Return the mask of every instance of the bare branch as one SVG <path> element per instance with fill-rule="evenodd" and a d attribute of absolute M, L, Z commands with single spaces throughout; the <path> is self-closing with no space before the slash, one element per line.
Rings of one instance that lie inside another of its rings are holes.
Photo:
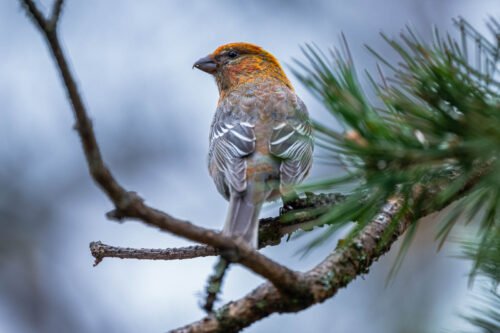
<path fill-rule="evenodd" d="M 49 23 L 50 26 L 52 30 L 55 30 L 59 21 L 59 18 L 62 11 L 62 7 L 64 2 L 64 0 L 55 0 L 54 4 L 53 5 L 51 16 Z"/>
<path fill-rule="evenodd" d="M 260 220 L 259 239 L 259 248 L 271 246 L 279 245 L 283 237 L 291 234 L 299 230 L 309 230 L 314 227 L 322 227 L 315 220 L 316 217 L 336 204 L 345 200 L 345 196 L 339 193 L 319 194 L 310 194 L 308 193 L 306 197 L 297 199 L 290 203 L 288 208 L 282 210 L 279 216 L 270 218 L 265 218 Z M 91 242 L 90 247 L 91 253 L 96 260 L 96 264 L 100 263 L 106 257 L 114 258 L 129 259 L 173 260 L 219 255 L 221 253 L 212 246 L 192 246 L 176 248 L 158 249 L 142 249 L 126 248 L 108 245 L 101 242 Z"/>
<path fill-rule="evenodd" d="M 114 203 L 124 202 L 117 206 L 123 206 L 128 200 L 137 199 L 129 195 L 125 189 L 119 185 L 103 161 L 95 136 L 90 119 L 89 119 L 82 99 L 78 91 L 77 85 L 70 70 L 63 51 L 60 45 L 56 30 L 49 30 L 48 21 L 44 19 L 42 14 L 31 0 L 22 0 L 37 23 L 48 44 L 57 65 L 65 86 L 67 94 L 71 103 L 76 122 L 75 128 L 79 133 L 91 175 L 99 186 L 105 191 Z M 55 9 L 53 12 L 58 13 Z"/>
<path fill-rule="evenodd" d="M 42 31 L 47 34 L 51 34 L 55 32 L 58 23 L 64 0 L 55 0 L 53 5 L 51 14 L 50 19 L 46 19 L 41 11 L 37 7 L 35 3 L 31 0 L 22 0 L 21 2 L 26 8 L 28 12 L 32 17 L 38 26 Z"/>
<path fill-rule="evenodd" d="M 100 263 L 105 257 L 127 259 L 138 259 L 161 260 L 179 260 L 218 255 L 219 251 L 212 247 L 199 245 L 176 248 L 158 249 L 147 249 L 143 248 L 139 249 L 124 247 L 109 246 L 98 241 L 90 243 L 90 250 L 95 259 L 95 263 L 94 266 Z"/>
<path fill-rule="evenodd" d="M 29 14 L 30 14 L 34 21 L 38 26 L 41 30 L 46 31 L 47 29 L 47 21 L 44 16 L 39 10 L 32 0 L 24 0 L 20 2 L 26 9 Z"/>

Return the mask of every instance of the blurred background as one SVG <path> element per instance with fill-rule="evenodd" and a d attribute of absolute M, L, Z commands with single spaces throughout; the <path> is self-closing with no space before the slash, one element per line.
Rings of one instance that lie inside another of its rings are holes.
<path fill-rule="evenodd" d="M 92 118 L 105 159 L 123 185 L 140 193 L 149 203 L 174 215 L 210 228 L 220 228 L 225 218 L 227 204 L 217 192 L 207 172 L 206 159 L 208 132 L 218 95 L 214 82 L 207 74 L 191 69 L 193 62 L 226 42 L 246 41 L 261 45 L 289 65 L 293 58 L 303 59 L 299 46 L 311 41 L 323 48 L 339 45 L 339 34 L 345 32 L 358 70 L 373 69 L 375 62 L 363 46 L 366 42 L 390 60 L 396 59 L 379 36 L 379 31 L 395 37 L 408 24 L 425 39 L 431 40 L 432 27 L 453 31 L 451 19 L 461 15 L 483 32 L 486 18 L 500 15 L 500 3 L 496 0 L 399 0 L 303 1 L 267 0 L 246 2 L 189 0 L 155 1 L 68 1 L 65 5 L 59 29 L 63 44 Z M 73 118 L 58 74 L 44 42 L 17 1 L 1 1 L 0 6 L 0 332 L 162 332 L 201 318 L 204 314 L 199 306 L 202 291 L 215 259 L 204 258 L 172 262 L 106 259 L 95 268 L 88 247 L 89 242 L 99 240 L 109 244 L 134 247 L 172 247 L 186 245 L 186 241 L 135 222 L 120 224 L 107 221 L 103 215 L 113 207 L 92 182 L 88 174 L 76 132 L 72 130 Z M 398 276 L 386 287 L 386 279 L 397 253 L 397 246 L 373 266 L 369 274 L 356 280 L 330 300 L 298 314 L 275 315 L 251 326 L 244 332 L 453 332 L 470 330 L 468 323 L 458 316 L 469 308 L 472 293 L 467 284 L 470 263 L 456 258 L 460 251 L 451 241 L 439 253 L 434 238 L 437 227 L 432 216 L 422 223 Z M 335 239 L 303 258 L 296 253 L 314 234 L 262 250 L 267 255 L 295 269 L 307 270 L 323 258 L 335 244 Z M 224 287 L 223 302 L 240 297 L 263 281 L 240 267 L 232 267 Z M 312 117 L 332 122 L 324 108 L 291 76 L 299 94 L 308 106 Z M 339 170 L 316 164 L 310 179 L 318 179 Z M 265 214 L 276 215 L 278 206 L 270 204 Z M 38 1 L 44 12 L 50 8 L 52 1 Z"/>

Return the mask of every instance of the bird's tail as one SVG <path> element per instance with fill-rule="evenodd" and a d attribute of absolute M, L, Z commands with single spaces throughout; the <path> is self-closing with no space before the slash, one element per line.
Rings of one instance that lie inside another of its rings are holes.
<path fill-rule="evenodd" d="M 229 209 L 225 225 L 223 231 L 224 235 L 235 236 L 240 236 L 254 248 L 257 248 L 258 244 L 259 214 L 264 200 L 252 200 L 251 191 L 244 193 L 237 193 L 231 194 Z"/>

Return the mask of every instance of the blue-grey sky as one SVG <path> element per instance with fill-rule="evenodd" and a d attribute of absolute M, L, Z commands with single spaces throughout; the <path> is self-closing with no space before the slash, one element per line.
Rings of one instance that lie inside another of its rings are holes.
<path fill-rule="evenodd" d="M 63 45 L 91 116 L 106 160 L 124 186 L 140 193 L 150 203 L 176 216 L 210 228 L 219 228 L 224 220 L 227 204 L 217 192 L 207 172 L 206 157 L 208 132 L 218 95 L 215 84 L 209 75 L 190 69 L 194 61 L 227 42 L 246 41 L 261 45 L 286 64 L 292 64 L 292 58 L 302 58 L 300 46 L 312 42 L 323 48 L 339 45 L 339 33 L 345 32 L 358 69 L 373 68 L 374 60 L 364 48 L 366 42 L 390 59 L 394 56 L 379 36 L 380 31 L 394 37 L 409 24 L 425 39 L 430 39 L 432 26 L 451 30 L 451 19 L 462 15 L 481 31 L 485 31 L 485 19 L 500 14 L 499 0 L 402 0 L 300 1 L 270 0 L 238 2 L 234 1 L 173 0 L 169 1 L 67 1 L 62 14 L 60 33 Z M 207 258 L 173 262 L 106 260 L 94 269 L 88 247 L 90 241 L 97 240 L 116 245 L 139 247 L 169 247 L 185 245 L 186 241 L 133 222 L 121 224 L 107 221 L 103 214 L 113 207 L 88 177 L 78 138 L 72 129 L 73 119 L 59 77 L 42 38 L 28 19 L 17 0 L 0 2 L 0 208 L 0 332 L 54 332 L 58 331 L 105 332 L 162 332 L 200 318 L 203 314 L 197 303 L 215 259 Z M 422 229 L 400 273 L 391 286 L 385 288 L 385 280 L 396 253 L 391 253 L 376 264 L 364 279 L 358 279 L 334 298 L 299 314 L 275 315 L 254 325 L 244 332 L 286 331 L 291 332 L 421 332 L 428 326 L 453 330 L 464 324 L 456 315 L 467 299 L 467 263 L 448 257 L 454 250 L 451 246 L 437 254 L 433 239 L 435 228 L 429 223 Z M 297 269 L 311 268 L 333 247 L 334 241 L 303 259 L 295 253 L 307 241 L 303 238 L 262 252 Z M 260 278 L 235 266 L 230 272 L 222 297 L 225 302 L 241 296 L 262 282 Z M 292 81 L 314 118 L 332 122 L 322 107 L 292 76 Z M 318 178 L 337 171 L 315 165 L 311 178 Z M 51 1 L 39 1 L 44 10 L 50 9 Z M 274 214 L 277 207 L 270 207 L 266 214 Z"/>

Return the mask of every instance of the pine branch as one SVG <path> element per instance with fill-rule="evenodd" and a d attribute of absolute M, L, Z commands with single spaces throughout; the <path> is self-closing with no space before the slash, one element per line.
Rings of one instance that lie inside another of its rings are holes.
<path fill-rule="evenodd" d="M 330 59 L 323 55 L 320 49 L 309 47 L 305 50 L 308 64 L 298 63 L 300 70 L 295 73 L 342 125 L 348 129 L 345 134 L 335 132 L 326 122 L 315 124 L 321 146 L 330 154 L 339 155 L 353 177 L 342 180 L 338 178 L 328 179 L 310 190 L 328 189 L 330 184 L 355 183 L 353 194 L 364 195 L 376 206 L 379 200 L 397 193 L 402 194 L 407 205 L 416 211 L 434 209 L 452 200 L 465 184 L 474 184 L 468 190 L 468 196 L 442 220 L 437 238 L 442 246 L 460 216 L 477 225 L 479 233 L 476 243 L 468 248 L 469 254 L 475 261 L 472 276 L 477 273 L 498 280 L 500 266 L 496 264 L 498 238 L 496 234 L 500 227 L 500 95 L 500 23 L 492 18 L 488 26 L 494 38 L 488 39 L 463 20 L 454 21 L 461 33 L 461 40 L 457 41 L 448 34 L 442 36 L 436 29 L 433 43 L 424 42 L 409 28 L 396 39 L 383 35 L 388 44 L 398 53 L 401 59 L 395 66 L 373 50 L 368 48 L 392 73 L 391 77 L 382 76 L 381 85 L 368 75 L 379 102 L 371 103 L 361 88 L 350 56 L 332 52 Z M 347 199 L 343 207 L 335 207 L 331 214 L 331 223 L 335 225 L 349 219 L 358 221 L 358 226 L 368 225 L 372 211 L 359 209 L 353 200 Z M 416 203 L 410 198 L 416 184 L 425 187 L 438 183 L 447 184 L 431 198 Z M 317 239 L 325 240 L 331 234 L 325 233 Z M 408 236 L 403 244 L 403 250 L 411 240 Z M 481 179 L 473 180 L 481 168 Z M 453 182 L 447 181 L 451 175 Z"/>
<path fill-rule="evenodd" d="M 436 197 L 436 202 L 425 202 L 430 205 L 449 200 L 478 169 L 489 164 L 489 170 L 470 192 L 467 202 L 447 217 L 439 234 L 440 241 L 444 242 L 460 214 L 474 215 L 481 210 L 488 212 L 483 219 L 476 219 L 485 234 L 495 225 L 500 225 L 500 191 L 498 177 L 500 173 L 500 77 L 493 75 L 500 64 L 498 55 L 500 51 L 500 25 L 492 23 L 497 45 L 490 43 L 460 19 L 463 47 L 448 35 L 441 37 L 437 31 L 433 44 L 423 42 L 409 29 L 397 39 L 382 36 L 400 56 L 401 60 L 396 67 L 386 62 L 382 56 L 369 49 L 393 74 L 392 78 L 383 77 L 381 85 L 368 75 L 378 99 L 378 105 L 369 101 L 360 84 L 350 56 L 333 52 L 329 58 L 316 48 L 309 47 L 304 51 L 308 64 L 299 62 L 295 74 L 325 106 L 335 119 L 347 128 L 347 133 L 339 133 L 330 128 L 327 121 L 315 124 L 319 145 L 332 155 L 339 157 L 349 171 L 349 177 L 326 179 L 309 190 L 332 189 L 340 184 L 354 184 L 353 197 L 366 197 L 371 204 L 360 210 L 353 200 L 347 200 L 342 207 L 336 207 L 330 217 L 330 223 L 337 224 L 350 219 L 365 225 L 374 213 L 370 206 L 378 206 L 380 201 L 399 192 L 408 197 L 415 184 L 425 185 L 445 180 L 449 174 L 457 175 L 454 181 Z M 476 50 L 474 57 L 467 56 L 466 40 L 472 40 Z"/>

